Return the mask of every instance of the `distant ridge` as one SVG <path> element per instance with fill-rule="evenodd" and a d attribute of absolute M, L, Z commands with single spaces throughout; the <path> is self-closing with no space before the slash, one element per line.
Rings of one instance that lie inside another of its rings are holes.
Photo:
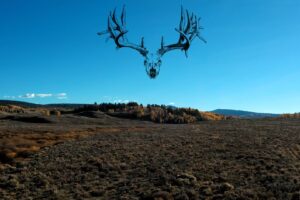
<path fill-rule="evenodd" d="M 71 104 L 66 103 L 60 104 L 39 104 L 31 103 L 20 101 L 4 100 L 0 100 L 0 105 L 5 106 L 9 105 L 13 105 L 22 107 L 27 108 L 33 108 L 42 107 L 53 108 L 57 107 L 64 108 L 76 108 L 81 107 L 85 105 L 91 105 L 89 104 Z"/>
<path fill-rule="evenodd" d="M 32 108 L 41 107 L 42 105 L 31 103 L 20 101 L 4 100 L 0 100 L 0 105 L 5 106 L 9 105 L 13 105 L 27 108 Z"/>
<path fill-rule="evenodd" d="M 277 117 L 281 116 L 278 114 L 264 113 L 260 113 L 245 111 L 240 110 L 222 109 L 218 109 L 211 111 L 212 113 L 221 114 L 221 115 L 237 117 L 242 118 L 269 118 Z"/>

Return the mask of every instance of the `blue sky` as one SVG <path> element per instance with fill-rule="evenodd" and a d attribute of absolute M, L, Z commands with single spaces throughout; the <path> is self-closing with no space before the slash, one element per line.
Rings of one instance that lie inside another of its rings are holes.
<path fill-rule="evenodd" d="M 0 67 L 1 71 L 0 86 L 0 98 L 21 100 L 39 103 L 51 103 L 55 102 L 68 103 L 118 102 L 135 101 L 142 103 L 173 104 L 177 106 L 192 107 L 202 110 L 212 110 L 218 108 L 224 108 L 277 113 L 300 112 L 300 22 L 300 0 L 163 0 L 109 0 L 0 0 Z M 178 25 L 181 5 L 202 17 L 202 25 L 205 29 L 201 35 L 209 42 L 205 44 L 198 40 L 193 42 L 187 60 L 181 51 L 174 51 L 164 55 L 160 75 L 154 81 L 147 77 L 143 64 L 143 58 L 132 49 L 121 49 L 117 51 L 113 41 L 105 42 L 105 37 L 99 38 L 96 33 L 105 29 L 109 11 L 117 7 L 121 9 L 124 3 L 127 9 L 128 38 L 133 42 L 138 42 L 144 35 L 146 47 L 153 51 L 159 48 L 161 35 L 165 35 L 165 43 L 174 43 L 179 35 L 173 30 Z"/>

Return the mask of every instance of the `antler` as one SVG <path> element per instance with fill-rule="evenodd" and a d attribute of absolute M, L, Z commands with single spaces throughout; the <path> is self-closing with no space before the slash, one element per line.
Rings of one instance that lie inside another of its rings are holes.
<path fill-rule="evenodd" d="M 110 12 L 110 14 L 108 18 L 108 26 L 107 30 L 98 33 L 99 36 L 106 34 L 109 34 L 109 38 L 106 40 L 110 39 L 113 39 L 118 48 L 130 48 L 136 50 L 145 57 L 147 56 L 148 52 L 148 51 L 144 46 L 144 38 L 142 37 L 140 46 L 129 42 L 125 34 L 129 32 L 126 29 L 126 18 L 125 7 L 124 5 L 123 10 L 121 16 L 121 25 L 118 19 L 116 17 L 116 8 L 113 12 Z"/>
<path fill-rule="evenodd" d="M 197 37 L 201 40 L 206 43 L 206 40 L 200 36 L 200 30 L 203 29 L 200 25 L 200 19 L 202 18 L 199 18 L 195 15 L 192 12 L 192 16 L 187 10 L 185 11 L 182 6 L 181 9 L 181 21 L 180 19 L 179 29 L 175 28 L 175 29 L 180 35 L 179 39 L 177 43 L 166 46 L 164 44 L 164 38 L 162 37 L 161 43 L 161 47 L 158 51 L 157 53 L 161 56 L 170 51 L 178 49 L 184 51 L 186 56 L 189 48 L 193 40 Z"/>

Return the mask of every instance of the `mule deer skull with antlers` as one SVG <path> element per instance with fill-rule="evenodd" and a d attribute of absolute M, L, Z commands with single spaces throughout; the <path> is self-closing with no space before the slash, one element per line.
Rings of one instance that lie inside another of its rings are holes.
<path fill-rule="evenodd" d="M 160 69 L 162 63 L 161 59 L 164 54 L 170 51 L 175 50 L 181 50 L 185 52 L 186 57 L 191 44 L 195 38 L 199 38 L 201 40 L 206 43 L 205 39 L 200 36 L 200 31 L 202 28 L 200 25 L 200 18 L 193 14 L 191 14 L 186 10 L 181 7 L 181 17 L 179 27 L 174 30 L 179 33 L 179 38 L 177 42 L 169 45 L 165 45 L 164 41 L 164 37 L 162 37 L 161 42 L 161 46 L 156 53 L 150 53 L 145 46 L 144 42 L 144 38 L 142 36 L 140 44 L 135 44 L 130 42 L 125 35 L 129 32 L 126 28 L 126 16 L 125 5 L 119 20 L 116 16 L 116 9 L 108 15 L 108 19 L 107 26 L 107 30 L 98 33 L 99 37 L 105 34 L 109 34 L 108 39 L 113 39 L 117 47 L 117 49 L 122 48 L 130 48 L 135 50 L 139 52 L 144 58 L 144 64 L 147 73 L 151 79 L 155 78 L 159 75 Z"/>

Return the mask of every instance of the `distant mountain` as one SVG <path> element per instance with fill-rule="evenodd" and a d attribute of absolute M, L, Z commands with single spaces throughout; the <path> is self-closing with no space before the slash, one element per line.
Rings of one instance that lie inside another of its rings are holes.
<path fill-rule="evenodd" d="M 166 107 L 173 110 L 177 109 L 177 107 L 172 105 L 169 105 Z"/>
<path fill-rule="evenodd" d="M 219 114 L 227 116 L 232 116 L 242 118 L 269 118 L 281 116 L 279 114 L 261 113 L 252 112 L 246 111 L 237 110 L 223 109 L 217 109 L 210 112 L 214 113 Z"/>
<path fill-rule="evenodd" d="M 5 106 L 9 105 L 13 105 L 22 107 L 27 108 L 32 108 L 41 107 L 41 105 L 37 104 L 31 103 L 20 101 L 4 100 L 0 100 L 0 105 Z"/>

